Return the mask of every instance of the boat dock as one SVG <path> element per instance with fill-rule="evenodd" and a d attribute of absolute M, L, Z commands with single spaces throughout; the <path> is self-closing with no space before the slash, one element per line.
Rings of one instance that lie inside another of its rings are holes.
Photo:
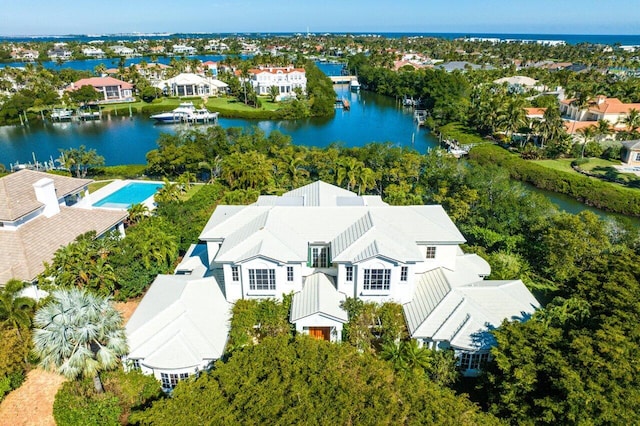
<path fill-rule="evenodd" d="M 425 110 L 415 110 L 414 113 L 414 119 L 417 123 L 419 127 L 425 124 L 426 119 L 429 113 Z"/>
<path fill-rule="evenodd" d="M 357 81 L 357 76 L 353 75 L 343 75 L 339 76 L 331 76 L 329 77 L 331 80 L 333 84 L 350 84 L 353 80 Z"/>
<path fill-rule="evenodd" d="M 334 105 L 335 108 L 342 108 L 345 110 L 350 110 L 350 102 L 345 98 L 337 98 Z"/>

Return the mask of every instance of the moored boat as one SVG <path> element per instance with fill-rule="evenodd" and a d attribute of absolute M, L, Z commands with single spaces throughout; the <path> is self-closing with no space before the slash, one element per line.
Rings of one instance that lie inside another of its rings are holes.
<path fill-rule="evenodd" d="M 72 120 L 73 110 L 64 108 L 54 108 L 51 113 L 51 119 L 57 121 Z"/>
<path fill-rule="evenodd" d="M 178 107 L 171 111 L 153 115 L 150 117 L 160 123 L 166 123 L 170 124 L 175 123 L 217 123 L 218 113 L 209 111 L 205 108 L 201 108 L 199 109 L 194 106 L 192 102 L 183 102 Z"/>

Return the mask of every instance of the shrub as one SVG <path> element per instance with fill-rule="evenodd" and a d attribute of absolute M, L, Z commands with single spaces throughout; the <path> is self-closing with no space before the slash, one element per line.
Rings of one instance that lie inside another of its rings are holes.
<path fill-rule="evenodd" d="M 621 188 L 610 183 L 581 175 L 548 168 L 532 162 L 524 160 L 510 153 L 499 147 L 491 145 L 477 146 L 470 151 L 469 157 L 471 161 L 483 165 L 491 164 L 505 168 L 513 179 L 528 182 L 539 188 L 566 194 L 584 203 L 604 210 L 627 215 L 640 216 L 640 192 L 636 190 Z"/>
<path fill-rule="evenodd" d="M 80 425 L 84 426 L 95 425 L 120 425 L 119 420 L 122 412 L 117 396 L 110 392 L 106 392 L 102 394 L 95 393 L 91 379 L 85 379 L 81 381 L 73 381 L 65 382 L 56 395 L 53 408 L 53 415 L 57 425 L 62 426 L 73 426 Z"/>

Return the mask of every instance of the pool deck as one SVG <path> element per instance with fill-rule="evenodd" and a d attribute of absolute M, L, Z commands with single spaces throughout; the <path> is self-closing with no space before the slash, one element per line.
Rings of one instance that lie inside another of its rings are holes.
<path fill-rule="evenodd" d="M 130 183 L 134 182 L 154 184 L 164 184 L 160 181 L 134 180 L 125 180 L 117 179 L 94 192 L 90 193 L 73 206 L 75 207 L 89 209 L 94 209 L 127 210 L 127 209 L 117 205 L 105 205 L 98 207 L 94 207 L 93 204 L 114 193 Z M 153 210 L 156 206 L 153 195 L 142 202 L 149 210 Z"/>

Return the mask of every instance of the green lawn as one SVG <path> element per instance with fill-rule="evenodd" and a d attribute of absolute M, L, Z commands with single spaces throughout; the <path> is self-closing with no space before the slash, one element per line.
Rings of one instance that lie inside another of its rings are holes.
<path fill-rule="evenodd" d="M 541 165 L 545 167 L 561 171 L 576 173 L 578 173 L 571 167 L 571 163 L 574 159 L 548 159 L 544 160 L 534 160 L 533 162 L 537 164 Z"/>
<path fill-rule="evenodd" d="M 279 109 L 281 105 L 280 103 L 274 103 L 265 97 L 259 97 L 262 103 L 261 107 L 257 109 L 246 105 L 235 98 L 229 97 L 218 97 L 216 98 L 209 98 L 206 105 L 209 109 L 216 110 L 233 110 L 249 112 L 259 110 L 275 111 Z"/>
<path fill-rule="evenodd" d="M 579 165 L 579 168 L 605 180 L 614 181 L 628 187 L 635 188 L 640 188 L 640 177 L 630 173 L 622 173 L 613 166 L 621 165 L 620 161 L 615 161 L 598 158 L 589 158 L 587 161 Z M 548 159 L 531 161 L 548 168 L 576 174 L 581 174 L 572 168 L 571 163 L 574 159 Z M 617 183 L 611 182 L 615 185 Z"/>

